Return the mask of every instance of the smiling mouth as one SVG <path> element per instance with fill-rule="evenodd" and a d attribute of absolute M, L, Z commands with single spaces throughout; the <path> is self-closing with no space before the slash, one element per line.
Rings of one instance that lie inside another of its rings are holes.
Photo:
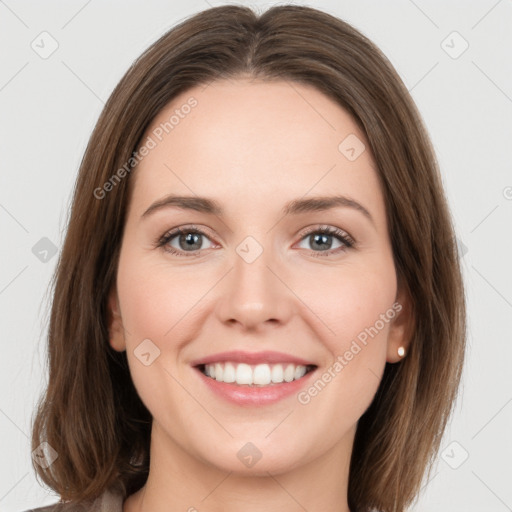
<path fill-rule="evenodd" d="M 217 381 L 240 386 L 258 387 L 269 386 L 273 386 L 292 382 L 300 379 L 317 368 L 317 365 L 300 365 L 292 363 L 276 364 L 261 364 L 251 365 L 244 363 L 231 362 L 227 361 L 210 364 L 201 364 L 195 367 L 207 377 Z"/>

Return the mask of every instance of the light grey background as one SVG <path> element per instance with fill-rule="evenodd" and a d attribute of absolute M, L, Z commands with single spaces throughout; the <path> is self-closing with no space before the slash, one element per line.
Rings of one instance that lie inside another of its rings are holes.
<path fill-rule="evenodd" d="M 512 371 L 512 342 L 510 332 L 512 313 L 512 158 L 512 0 L 453 1 L 396 0 L 392 1 L 322 1 L 306 3 L 345 19 L 372 39 L 394 64 L 422 113 L 437 153 L 463 256 L 469 315 L 469 351 L 460 398 L 442 445 L 443 452 L 413 511 L 419 512 L 512 511 Z M 88 138 L 106 99 L 133 60 L 165 31 L 192 13 L 224 3 L 212 0 L 180 1 L 28 1 L 0 0 L 0 138 L 2 263 L 0 269 L 0 307 L 2 335 L 0 365 L 0 511 L 13 512 L 56 502 L 56 496 L 38 485 L 30 464 L 30 424 L 36 400 L 45 383 L 46 292 L 58 255 L 45 254 L 38 244 L 46 236 L 60 251 L 73 183 Z M 262 10 L 274 2 L 245 2 Z M 39 55 L 52 49 L 53 39 L 59 46 L 47 59 Z"/>

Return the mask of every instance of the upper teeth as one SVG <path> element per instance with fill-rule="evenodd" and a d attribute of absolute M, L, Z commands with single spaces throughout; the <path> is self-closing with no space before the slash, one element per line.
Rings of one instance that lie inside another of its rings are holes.
<path fill-rule="evenodd" d="M 252 366 L 244 363 L 239 363 L 225 362 L 205 365 L 204 373 L 208 376 L 220 382 L 254 385 L 267 385 L 273 383 L 291 382 L 302 377 L 306 374 L 306 366 L 302 365 L 288 364 L 284 365 L 280 364 L 260 364 Z"/>

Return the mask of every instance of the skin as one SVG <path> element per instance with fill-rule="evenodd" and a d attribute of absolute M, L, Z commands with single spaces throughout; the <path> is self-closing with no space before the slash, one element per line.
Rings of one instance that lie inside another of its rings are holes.
<path fill-rule="evenodd" d="M 146 137 L 192 96 L 199 102 L 138 165 L 123 237 L 116 283 L 109 296 L 111 346 L 118 351 L 126 350 L 132 378 L 141 398 L 153 416 L 150 475 L 144 488 L 126 499 L 122 511 L 206 510 L 214 512 L 277 510 L 292 511 L 348 511 L 347 490 L 349 464 L 357 422 L 373 399 L 387 362 L 399 362 L 398 346 L 408 347 L 408 328 L 412 321 L 408 297 L 398 287 L 382 195 L 369 145 L 355 122 L 345 110 L 313 87 L 287 82 L 264 82 L 241 78 L 234 81 L 219 81 L 185 91 L 160 112 L 146 133 Z M 296 394 L 270 405 L 241 408 L 212 393 L 189 363 L 195 359 L 227 350 L 263 351 L 276 350 L 314 361 L 319 377 L 347 350 L 359 333 L 376 322 L 397 300 L 403 308 L 306 406 L 298 402 Z M 295 198 L 342 194 L 362 204 L 370 212 L 373 222 L 355 209 L 346 207 L 282 216 L 282 207 Z M 150 205 L 170 193 L 208 197 L 217 200 L 225 211 L 222 216 L 169 207 L 140 218 Z M 200 254 L 192 257 L 178 236 L 167 243 L 186 254 L 178 257 L 153 243 L 173 228 L 192 224 L 206 231 Z M 303 235 L 304 228 L 328 225 L 339 228 L 356 240 L 356 246 L 340 250 L 344 243 L 331 236 L 333 253 L 323 257 L 311 236 Z M 348 134 L 355 134 L 367 147 L 355 161 L 350 162 L 337 147 Z M 264 250 L 256 260 L 248 264 L 235 250 L 248 235 L 254 238 Z M 161 354 L 147 367 L 133 353 L 147 338 L 159 348 Z M 241 463 L 236 453 L 250 440 L 263 455 L 251 469 Z"/>

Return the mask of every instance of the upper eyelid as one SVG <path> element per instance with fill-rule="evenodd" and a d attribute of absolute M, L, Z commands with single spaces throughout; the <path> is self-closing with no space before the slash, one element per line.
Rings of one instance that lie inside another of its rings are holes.
<path fill-rule="evenodd" d="M 353 238 L 347 231 L 339 227 L 326 224 L 318 224 L 301 229 L 299 233 L 301 236 L 305 236 L 311 233 L 324 230 L 333 231 L 329 234 L 336 235 L 335 231 L 339 231 L 351 238 Z"/>

